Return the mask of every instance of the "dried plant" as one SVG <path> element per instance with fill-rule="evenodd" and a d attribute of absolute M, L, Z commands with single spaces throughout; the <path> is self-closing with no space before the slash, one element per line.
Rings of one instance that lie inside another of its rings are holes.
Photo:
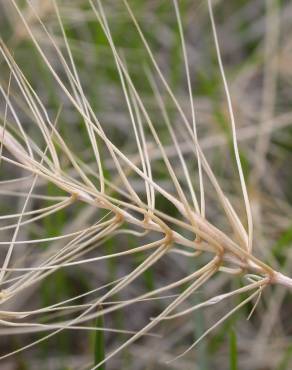
<path fill-rule="evenodd" d="M 131 130 L 127 149 L 116 140 L 114 133 L 99 117 L 99 112 L 90 101 L 72 52 L 61 8 L 56 0 L 49 1 L 43 11 L 36 8 L 30 0 L 26 0 L 25 10 L 14 0 L 9 0 L 19 19 L 13 39 L 15 45 L 26 38 L 32 42 L 55 85 L 59 111 L 52 114 L 16 59 L 13 51 L 1 40 L 2 65 L 6 65 L 6 82 L 0 87 L 4 108 L 0 128 L 2 181 L 0 190 L 3 197 L 20 197 L 20 212 L 1 215 L 2 251 L 5 252 L 0 272 L 1 292 L 1 331 L 8 334 L 50 332 L 42 337 L 3 355 L 2 359 L 32 347 L 67 329 L 99 330 L 86 324 L 92 320 L 144 301 L 165 298 L 164 294 L 172 294 L 176 288 L 182 289 L 176 296 L 168 296 L 171 302 L 137 332 L 110 329 L 115 331 L 130 334 L 130 338 L 122 342 L 99 363 L 89 366 L 94 370 L 141 337 L 150 334 L 157 325 L 219 303 L 231 297 L 246 294 L 244 299 L 214 323 L 188 348 L 175 358 L 180 357 L 196 346 L 205 336 L 242 307 L 253 300 L 256 306 L 264 290 L 275 284 L 292 289 L 292 280 L 254 255 L 253 216 L 238 146 L 236 122 L 222 61 L 211 1 L 208 5 L 216 55 L 227 102 L 232 143 L 242 199 L 242 204 L 237 211 L 221 186 L 200 144 L 201 138 L 197 128 L 197 117 L 187 49 L 178 1 L 173 0 L 173 8 L 177 22 L 186 78 L 189 102 L 185 103 L 178 100 L 155 56 L 139 23 L 127 0 L 123 0 L 124 7 L 134 26 L 148 57 L 148 63 L 141 67 L 141 72 L 152 95 L 157 115 L 153 114 L 128 66 L 127 59 L 116 45 L 104 6 L 100 0 L 89 0 L 91 18 L 96 17 L 108 45 L 118 76 Z M 107 262 L 124 257 L 137 262 L 136 256 L 144 256 L 137 266 L 115 280 L 95 281 L 95 289 L 59 299 L 55 303 L 24 310 L 17 308 L 33 294 L 40 294 L 42 282 L 64 269 L 88 266 L 93 270 L 102 261 L 102 271 L 109 269 Z M 170 269 L 175 269 L 176 258 L 187 258 L 193 267 L 190 273 L 165 285 L 160 285 L 132 298 L 115 301 L 117 294 L 130 288 L 134 282 L 153 266 L 168 255 L 174 255 Z M 179 308 L 191 295 L 211 282 L 218 272 L 229 277 L 231 281 L 237 277 L 243 282 L 241 287 L 216 294 L 185 309 Z M 88 147 L 82 147 L 67 135 L 59 122 L 70 120 L 70 113 L 80 120 Z M 58 214 L 65 215 L 68 221 L 59 234 L 34 238 L 46 218 L 52 219 L 58 231 Z M 218 211 L 224 213 L 228 225 L 221 230 L 208 215 L 208 199 L 214 197 Z M 43 20 L 44 14 L 55 19 L 54 31 L 47 27 Z M 111 252 L 105 247 L 110 239 L 114 241 Z M 127 235 L 135 241 L 125 248 Z M 46 193 L 47 184 L 51 184 L 52 193 Z M 266 142 L 258 150 L 265 153 Z M 84 303 L 78 303 L 86 297 L 90 298 Z M 163 173 L 164 183 L 157 172 Z M 176 113 L 170 113 L 169 105 Z"/>

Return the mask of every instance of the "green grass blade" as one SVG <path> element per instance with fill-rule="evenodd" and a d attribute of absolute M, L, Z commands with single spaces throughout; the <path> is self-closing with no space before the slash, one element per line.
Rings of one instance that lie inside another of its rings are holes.
<path fill-rule="evenodd" d="M 239 370 L 238 366 L 238 362 L 237 343 L 237 337 L 235 332 L 232 328 L 230 331 L 229 338 L 229 356 L 230 366 L 230 370 Z"/>
<path fill-rule="evenodd" d="M 94 365 L 96 365 L 103 361 L 105 358 L 105 343 L 104 332 L 101 330 L 97 330 L 95 335 L 94 346 Z M 104 326 L 104 319 L 102 315 L 96 319 L 96 327 L 99 328 L 103 328 Z M 100 370 L 104 370 L 106 369 L 105 364 L 103 364 L 96 369 Z"/>

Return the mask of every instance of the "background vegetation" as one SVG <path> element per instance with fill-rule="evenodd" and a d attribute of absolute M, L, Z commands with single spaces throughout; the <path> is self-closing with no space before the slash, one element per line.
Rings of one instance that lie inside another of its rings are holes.
<path fill-rule="evenodd" d="M 292 190 L 291 162 L 292 158 L 291 61 L 292 4 L 288 1 L 270 0 L 213 1 L 213 8 L 226 76 L 228 81 L 235 116 L 240 157 L 251 203 L 254 225 L 254 255 L 291 277 L 292 213 Z M 219 369 L 290 370 L 292 361 L 291 290 L 272 285 L 258 299 L 252 300 L 210 333 L 198 346 L 176 361 L 167 363 L 182 352 L 219 319 L 248 296 L 244 293 L 205 309 L 164 322 L 107 362 L 106 369 L 165 369 L 202 370 Z M 221 186 L 245 226 L 246 216 L 233 148 L 233 141 L 226 97 L 218 64 L 208 9 L 207 1 L 179 0 L 179 7 L 185 35 L 193 93 L 199 142 Z M 57 0 L 58 9 L 84 93 L 111 141 L 135 163 L 139 162 L 134 133 L 116 65 L 107 39 L 89 2 L 81 0 Z M 66 306 L 65 311 L 47 312 L 37 317 L 38 326 L 21 326 L 22 318 L 15 318 L 15 326 L 2 323 L 0 349 L 3 356 L 39 339 L 51 332 L 41 326 L 71 319 L 95 301 L 102 290 L 84 294 L 124 277 L 146 259 L 150 252 L 143 252 L 60 268 L 24 289 L 1 306 L 2 311 L 27 311 L 49 306 L 78 295 L 82 296 Z M 34 346 L 1 360 L 1 369 L 32 369 L 49 370 L 90 369 L 131 335 L 143 327 L 189 285 L 186 283 L 154 299 L 144 300 L 79 324 L 80 328 L 66 329 Z M 57 83 L 29 35 L 12 1 L 0 0 L 1 50 L 7 48 L 45 107 L 47 113 L 79 163 L 95 186 L 99 187 L 98 171 L 94 154 L 84 120 Z M 151 85 L 151 60 L 123 1 L 102 1 L 115 45 L 146 107 L 179 179 L 187 186 L 174 145 L 159 107 L 159 98 Z M 130 5 L 157 62 L 188 119 L 192 118 L 181 40 L 174 5 L 169 0 L 130 0 Z M 83 202 L 76 203 L 35 220 L 20 227 L 16 239 L 13 253 L 11 267 L 39 266 L 44 259 L 56 254 L 69 240 L 53 238 L 83 230 L 108 217 L 107 211 L 93 207 Z M 5 256 L 19 218 L 10 219 L 6 215 L 22 213 L 24 199 L 29 199 L 26 212 L 42 209 L 65 199 L 65 192 L 46 179 L 39 177 L 29 195 L 33 178 L 28 171 L 1 160 L 0 174 L 1 246 L 1 261 Z M 53 68 L 69 88 L 66 72 L 55 46 L 63 52 L 69 66 L 70 60 L 53 1 L 49 0 L 17 1 L 22 14 Z M 94 311 L 128 300 L 181 279 L 206 263 L 204 257 L 200 260 L 184 255 L 168 253 L 132 283 L 106 301 Z M 2 94 L 0 104 L 1 123 L 17 136 L 19 129 L 4 97 L 9 96 L 27 134 L 44 151 L 45 143 L 33 116 L 2 54 L 0 60 Z M 185 130 L 174 103 L 157 81 L 166 111 L 190 171 L 195 190 L 199 188 L 199 179 L 193 144 Z M 243 277 L 216 273 L 205 285 L 197 290 L 180 306 L 180 310 L 186 309 L 208 298 L 243 287 Z M 140 243 L 140 234 L 111 234 L 100 247 L 93 239 L 82 253 L 83 260 L 136 248 Z M 158 184 L 172 193 L 174 188 L 149 128 L 145 132 L 153 177 Z M 212 223 L 232 237 L 232 231 L 222 211 L 210 181 L 205 178 L 206 217 Z M 105 180 L 124 190 L 113 161 L 104 143 L 97 138 Z M 156 193 L 156 208 L 180 221 L 181 215 L 169 201 Z M 146 202 L 144 181 L 129 168 L 123 167 L 135 191 Z M 59 144 L 55 146 L 62 168 L 76 180 L 76 172 Z M 22 277 L 23 271 L 8 271 L 1 283 L 3 289 Z M 157 236 L 150 233 L 144 236 L 145 243 L 152 243 Z M 32 212 L 21 220 L 30 220 L 35 216 Z M 110 192 L 114 198 L 118 191 L 111 187 Z M 9 157 L 7 149 L 1 147 L 4 156 Z M 7 320 L 6 316 L 0 312 L 0 319 Z M 45 31 L 52 35 L 55 45 Z M 254 306 L 252 316 L 246 320 Z"/>

